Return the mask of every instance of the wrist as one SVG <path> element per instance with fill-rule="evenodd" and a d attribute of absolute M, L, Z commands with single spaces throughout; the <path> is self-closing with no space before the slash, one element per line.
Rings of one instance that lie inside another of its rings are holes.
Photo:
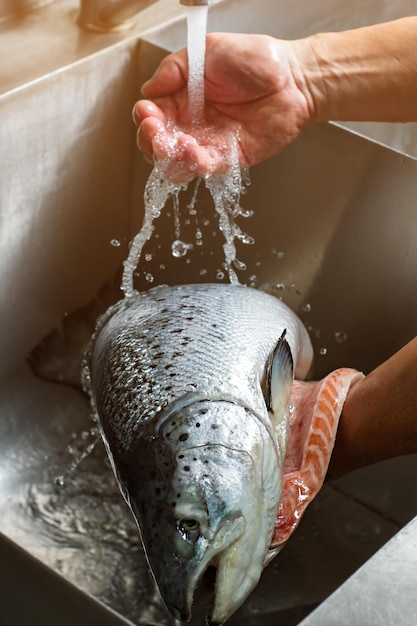
<path fill-rule="evenodd" d="M 326 121 L 330 119 L 328 112 L 329 108 L 328 95 L 324 78 L 322 65 L 317 52 L 318 36 L 316 35 L 307 38 L 289 42 L 292 48 L 293 55 L 291 61 L 292 72 L 298 88 L 303 95 L 307 104 L 309 115 L 309 125 Z"/>
<path fill-rule="evenodd" d="M 347 31 L 320 33 L 292 43 L 296 46 L 303 87 L 311 104 L 313 122 L 336 121 L 374 121 L 397 122 L 417 121 L 417 50 L 415 44 L 415 34 L 417 26 L 417 16 Z"/>

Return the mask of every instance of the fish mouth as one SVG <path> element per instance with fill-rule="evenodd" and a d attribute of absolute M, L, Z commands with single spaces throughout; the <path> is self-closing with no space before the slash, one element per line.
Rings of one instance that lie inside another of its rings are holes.
<path fill-rule="evenodd" d="M 212 564 L 211 563 L 203 573 L 198 583 L 194 592 L 194 603 L 195 609 L 194 613 L 202 614 L 206 618 L 205 623 L 209 626 L 215 626 L 210 620 L 214 602 L 216 586 L 216 581 L 217 569 L 216 565 Z"/>
<path fill-rule="evenodd" d="M 190 622 L 192 617 L 203 623 L 214 626 L 215 622 L 210 621 L 215 598 L 217 569 L 215 565 L 209 564 L 201 574 L 195 585 L 190 585 L 183 607 L 177 601 L 176 605 L 166 603 L 167 608 L 176 619 L 185 622 Z"/>

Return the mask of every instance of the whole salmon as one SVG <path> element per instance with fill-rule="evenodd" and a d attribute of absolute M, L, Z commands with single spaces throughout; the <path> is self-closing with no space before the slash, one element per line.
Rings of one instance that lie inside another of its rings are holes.
<path fill-rule="evenodd" d="M 136 519 L 149 564 L 167 607 L 178 619 L 189 620 L 195 589 L 209 566 L 216 569 L 214 600 L 210 617 L 211 623 L 222 624 L 243 602 L 259 581 L 263 567 L 286 541 L 299 520 L 299 514 L 323 483 L 338 417 L 326 431 L 316 457 L 325 461 L 319 470 L 303 452 L 317 442 L 308 439 L 323 429 L 317 421 L 305 420 L 292 401 L 303 405 L 298 396 L 306 391 L 316 407 L 328 385 L 292 384 L 307 375 L 312 361 L 312 347 L 306 330 L 294 313 L 278 299 L 262 291 L 236 285 L 200 284 L 171 287 L 161 286 L 125 299 L 109 309 L 99 322 L 88 356 L 91 393 L 106 445 L 120 488 Z M 289 425 L 295 424 L 298 444 L 288 446 Z M 343 397 L 356 373 L 346 370 L 342 392 Z M 335 385 L 334 413 L 341 410 L 339 387 Z M 308 493 L 299 493 L 303 479 Z M 304 473 L 314 467 L 311 476 Z"/>

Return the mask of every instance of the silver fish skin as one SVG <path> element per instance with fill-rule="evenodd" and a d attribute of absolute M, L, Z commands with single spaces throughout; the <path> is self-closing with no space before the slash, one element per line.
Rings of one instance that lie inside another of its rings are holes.
<path fill-rule="evenodd" d="M 195 589 L 209 565 L 217 568 L 214 600 L 210 617 L 211 623 L 222 624 L 242 603 L 257 584 L 267 557 L 282 491 L 282 474 L 287 442 L 289 400 L 294 373 L 299 380 L 306 376 L 312 360 L 312 348 L 305 328 L 293 312 L 276 298 L 264 292 L 238 285 L 198 284 L 172 287 L 160 286 L 117 303 L 100 320 L 90 348 L 89 371 L 92 400 L 98 416 L 104 441 L 122 492 L 136 519 L 150 567 L 167 607 L 179 619 L 189 621 Z"/>

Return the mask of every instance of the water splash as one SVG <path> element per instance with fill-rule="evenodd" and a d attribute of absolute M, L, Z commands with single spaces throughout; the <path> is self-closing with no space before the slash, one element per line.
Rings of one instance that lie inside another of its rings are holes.
<path fill-rule="evenodd" d="M 240 196 L 250 182 L 248 173 L 240 171 L 238 153 L 238 134 L 228 133 L 217 128 L 204 126 L 204 69 L 208 6 L 186 6 L 188 31 L 187 40 L 189 73 L 188 80 L 188 102 L 191 125 L 191 131 L 203 145 L 214 147 L 217 152 L 222 154 L 224 162 L 224 173 L 215 175 L 207 174 L 204 178 L 205 185 L 213 199 L 215 210 L 219 217 L 219 228 L 224 236 L 224 267 L 231 283 L 239 283 L 235 269 L 243 270 L 247 267 L 237 259 L 235 241 L 237 239 L 246 244 L 254 244 L 254 239 L 242 231 L 236 224 L 236 216 L 249 217 L 253 212 L 243 210 L 240 206 Z M 172 200 L 173 206 L 175 234 L 171 252 L 176 259 L 186 255 L 193 245 L 182 241 L 180 213 L 180 192 L 187 188 L 188 184 L 178 184 L 171 182 L 174 177 L 181 178 L 181 138 L 185 132 L 168 122 L 167 133 L 164 137 L 164 146 L 169 149 L 169 158 L 157 161 L 146 184 L 144 197 L 145 213 L 142 228 L 133 240 L 128 257 L 124 264 L 122 287 L 126 298 L 134 294 L 134 277 L 144 245 L 154 233 L 154 220 L 159 217 L 168 200 Z M 188 210 L 190 215 L 197 215 L 197 197 L 201 179 L 197 180 Z M 195 246 L 202 246 L 201 230 L 197 226 Z M 171 180 L 166 175 L 169 168 Z"/>
<path fill-rule="evenodd" d="M 238 156 L 238 137 L 234 134 L 229 134 L 224 137 L 222 148 L 226 166 L 225 172 L 221 174 L 208 175 L 203 179 L 197 179 L 191 200 L 187 206 L 189 214 L 193 215 L 197 213 L 198 191 L 202 180 L 210 193 L 219 219 L 219 228 L 225 239 L 223 247 L 224 255 L 224 268 L 231 283 L 239 283 L 235 269 L 244 271 L 245 265 L 237 259 L 235 240 L 237 239 L 248 246 L 254 243 L 254 239 L 242 231 L 236 223 L 236 218 L 250 216 L 251 212 L 243 210 L 240 205 L 240 198 L 250 180 L 248 174 L 240 171 Z M 133 240 L 128 257 L 124 264 L 122 288 L 126 297 L 131 297 L 134 292 L 134 273 L 139 263 L 144 245 L 154 233 L 154 220 L 160 216 L 169 199 L 172 200 L 174 219 L 174 240 L 172 244 L 172 253 L 175 258 L 184 257 L 194 244 L 182 241 L 181 234 L 180 194 L 187 189 L 188 183 L 175 184 L 166 177 L 167 168 L 171 165 L 169 161 L 162 159 L 156 162 L 145 186 L 144 200 L 145 214 L 141 229 Z M 197 227 L 195 245 L 201 245 L 202 231 Z M 205 135 L 210 131 L 205 128 Z"/>

